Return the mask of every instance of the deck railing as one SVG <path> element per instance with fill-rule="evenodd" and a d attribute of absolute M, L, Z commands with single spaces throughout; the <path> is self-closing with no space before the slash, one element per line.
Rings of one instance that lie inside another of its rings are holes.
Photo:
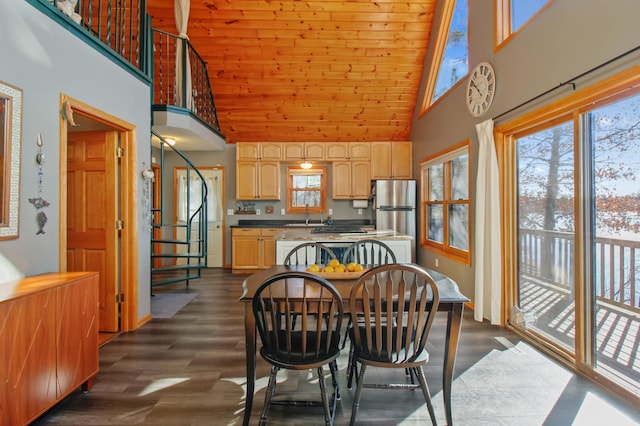
<path fill-rule="evenodd" d="M 595 289 L 596 297 L 615 305 L 636 310 L 640 309 L 640 241 L 598 237 L 596 238 L 593 256 Z M 575 243 L 572 233 L 539 230 L 519 229 L 520 241 L 519 266 L 521 273 L 549 282 L 572 291 L 574 284 L 574 255 Z"/>

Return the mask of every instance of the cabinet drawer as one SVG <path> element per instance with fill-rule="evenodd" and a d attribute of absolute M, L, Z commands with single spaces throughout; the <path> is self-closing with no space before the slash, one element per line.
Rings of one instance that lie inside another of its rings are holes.
<path fill-rule="evenodd" d="M 237 236 L 243 236 L 247 237 L 252 236 L 259 237 L 261 234 L 261 229 L 259 228 L 232 228 L 232 236 L 236 237 Z"/>
<path fill-rule="evenodd" d="M 261 233 L 262 236 L 274 236 L 278 234 L 284 230 L 285 229 L 279 228 L 262 228 Z"/>

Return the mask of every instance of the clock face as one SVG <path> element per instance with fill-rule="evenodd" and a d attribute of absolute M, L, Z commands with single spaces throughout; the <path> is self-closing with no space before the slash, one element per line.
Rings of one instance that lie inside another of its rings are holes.
<path fill-rule="evenodd" d="M 475 117 L 480 117 L 486 112 L 492 103 L 495 91 L 495 74 L 492 66 L 487 62 L 480 62 L 474 69 L 470 75 L 467 83 L 466 100 L 468 109 L 471 115 Z"/>

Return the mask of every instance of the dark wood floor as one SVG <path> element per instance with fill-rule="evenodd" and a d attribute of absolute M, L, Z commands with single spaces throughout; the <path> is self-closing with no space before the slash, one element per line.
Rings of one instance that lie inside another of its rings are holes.
<path fill-rule="evenodd" d="M 238 301 L 244 276 L 210 268 L 202 280 L 192 282 L 188 290 L 183 283 L 158 288 L 156 292 L 195 292 L 199 295 L 171 319 L 155 319 L 136 331 L 119 335 L 100 349 L 100 370 L 91 393 L 75 392 L 33 424 L 41 425 L 238 425 L 242 423 L 245 395 L 245 371 L 243 307 Z M 453 389 L 453 416 L 455 425 L 638 425 L 640 411 L 622 403 L 590 382 L 572 373 L 536 351 L 505 329 L 475 322 L 468 311 L 463 324 Z M 386 390 L 364 389 L 358 419 L 360 425 L 398 425 L 429 424 L 429 417 L 420 393 L 408 390 Z M 444 317 L 438 317 L 430 342 L 431 360 L 426 370 L 439 424 L 445 424 L 441 390 L 442 349 L 444 340 Z M 270 425 L 316 425 L 322 423 L 323 417 L 320 408 L 273 406 L 269 418 Z M 278 392 L 296 392 L 296 399 L 318 396 L 317 383 L 311 373 L 279 374 Z M 346 390 L 345 370 L 347 350 L 339 360 L 342 399 L 338 404 L 336 425 L 348 425 L 354 391 Z M 269 367 L 259 359 L 257 391 L 252 412 L 252 424 L 256 424 L 262 405 Z M 366 377 L 371 380 L 388 380 L 393 374 L 395 381 L 404 380 L 403 372 L 382 372 L 371 369 Z"/>

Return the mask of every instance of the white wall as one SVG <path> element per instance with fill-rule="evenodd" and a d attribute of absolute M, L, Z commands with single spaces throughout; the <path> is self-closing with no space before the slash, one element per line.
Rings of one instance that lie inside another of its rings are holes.
<path fill-rule="evenodd" d="M 416 179 L 420 178 L 419 160 L 460 142 L 471 139 L 471 175 L 476 175 L 478 146 L 475 124 L 498 115 L 639 45 L 638 17 L 640 13 L 640 3 L 636 0 L 618 0 L 610 2 L 602 0 L 557 0 L 534 21 L 526 27 L 499 51 L 494 52 L 493 40 L 494 16 L 494 0 L 470 0 L 469 4 L 470 26 L 470 70 L 481 61 L 488 61 L 495 67 L 497 87 L 493 105 L 484 117 L 475 119 L 468 114 L 464 98 L 466 80 L 443 99 L 420 119 L 419 109 L 424 91 L 424 78 L 421 86 L 410 138 L 414 143 L 414 171 Z M 464 294 L 470 298 L 474 297 L 474 278 L 473 269 L 441 257 L 425 249 L 419 249 L 418 263 L 447 274 L 456 280 Z M 640 54 L 635 54 L 579 81 L 579 89 L 615 72 L 620 71 L 640 62 Z M 540 100 L 496 121 L 497 125 L 569 93 L 571 89 L 565 86 Z M 475 176 L 471 182 L 471 226 L 473 230 L 475 188 Z M 426 70 L 433 52 L 431 47 L 425 62 Z M 438 21 L 441 12 L 439 8 L 434 22 Z M 439 258 L 439 267 L 435 268 L 435 257 Z M 436 37 L 431 33 L 432 46 Z M 472 250 L 475 245 L 472 235 Z"/>
<path fill-rule="evenodd" d="M 54 21 L 26 2 L 13 0 L 0 2 L 0 80 L 23 90 L 22 141 L 20 190 L 19 239 L 0 241 L 0 252 L 27 276 L 41 273 L 58 271 L 59 217 L 59 148 L 60 140 L 59 107 L 60 95 L 64 94 L 137 126 L 137 138 L 138 177 L 143 161 L 150 165 L 150 90 L 148 84 L 131 75 Z M 139 305 L 138 319 L 150 312 L 149 290 L 149 253 L 148 232 L 144 227 L 144 221 L 140 218 L 138 255 L 140 266 L 138 273 Z M 37 196 L 36 137 L 42 135 L 44 144 L 42 149 L 45 157 L 43 198 L 52 204 L 44 210 L 48 217 L 44 235 L 36 235 L 35 209 L 27 199 Z M 137 179 L 139 186 L 137 192 L 142 195 L 142 179 Z"/>

